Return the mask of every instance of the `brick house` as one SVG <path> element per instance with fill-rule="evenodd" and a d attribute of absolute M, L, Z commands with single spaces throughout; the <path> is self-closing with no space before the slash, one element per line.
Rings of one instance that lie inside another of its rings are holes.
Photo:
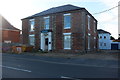
<path fill-rule="evenodd" d="M 0 15 L 0 22 L 1 26 L 0 24 L 0 30 L 2 34 L 2 41 L 0 42 L 5 43 L 19 43 L 20 41 L 20 30 L 11 25 L 4 17 Z"/>
<path fill-rule="evenodd" d="M 36 49 L 42 50 L 45 51 L 49 51 L 66 52 L 74 52 L 76 53 L 89 51 L 93 51 L 97 50 L 97 42 L 98 44 L 97 35 L 97 20 L 84 8 L 71 5 L 65 5 L 61 6 L 52 8 L 49 9 L 31 16 L 21 19 L 22 21 L 22 28 L 23 44 L 27 44 L 34 45 Z"/>

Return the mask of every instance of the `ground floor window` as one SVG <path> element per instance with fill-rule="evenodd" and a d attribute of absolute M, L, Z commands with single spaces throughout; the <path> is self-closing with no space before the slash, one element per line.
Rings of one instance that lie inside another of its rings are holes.
<path fill-rule="evenodd" d="M 92 34 L 88 33 L 88 51 L 90 48 L 90 35 Z"/>
<path fill-rule="evenodd" d="M 71 49 L 71 33 L 64 33 L 64 49 Z"/>
<path fill-rule="evenodd" d="M 35 44 L 35 38 L 34 34 L 30 35 L 29 36 L 29 44 L 34 46 Z"/>
<path fill-rule="evenodd" d="M 94 37 L 94 48 L 96 48 L 96 37 Z"/>

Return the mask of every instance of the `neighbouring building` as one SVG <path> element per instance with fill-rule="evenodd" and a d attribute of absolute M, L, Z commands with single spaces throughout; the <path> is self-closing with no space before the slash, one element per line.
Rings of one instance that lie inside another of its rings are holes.
<path fill-rule="evenodd" d="M 111 44 L 110 35 L 112 35 L 108 32 L 104 30 L 100 29 L 96 30 L 98 31 L 99 43 L 99 49 L 111 49 Z"/>
<path fill-rule="evenodd" d="M 4 17 L 0 15 L 0 30 L 2 34 L 1 38 L 2 36 L 2 41 L 0 42 L 5 43 L 19 43 L 20 41 L 20 30 L 12 26 Z"/>
<path fill-rule="evenodd" d="M 112 50 L 116 50 L 120 49 L 120 40 L 111 40 L 110 37 L 111 33 L 107 32 L 107 31 L 100 29 L 97 30 L 98 32 L 99 41 L 98 39 L 99 43 L 99 49 L 110 50 L 111 49 Z"/>
<path fill-rule="evenodd" d="M 111 40 L 111 50 L 120 50 L 120 40 Z"/>
<path fill-rule="evenodd" d="M 97 45 L 98 41 L 97 36 L 98 38 L 97 31 L 97 20 L 84 8 L 71 5 L 62 5 L 64 6 L 54 7 L 39 13 L 33 15 L 22 19 L 22 34 L 23 44 L 27 44 L 34 45 L 36 49 L 44 51 L 49 51 L 66 52 L 77 52 L 75 53 L 90 51 L 96 51 L 98 46 Z"/>

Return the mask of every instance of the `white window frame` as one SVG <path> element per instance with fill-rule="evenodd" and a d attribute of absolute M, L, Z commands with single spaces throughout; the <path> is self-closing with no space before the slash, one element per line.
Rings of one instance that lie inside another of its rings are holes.
<path fill-rule="evenodd" d="M 96 40 L 96 37 L 94 37 L 94 48 L 96 48 L 96 43 L 95 45 L 96 41 L 95 43 Z"/>
<path fill-rule="evenodd" d="M 30 31 L 34 31 L 35 25 L 35 19 L 31 19 L 29 20 L 30 24 Z M 32 30 L 31 23 L 33 20 L 34 22 L 33 28 Z"/>
<path fill-rule="evenodd" d="M 94 19 L 94 33 L 96 33 L 96 21 Z"/>
<path fill-rule="evenodd" d="M 70 40 L 71 38 L 71 33 L 63 33 L 64 37 L 66 36 L 70 36 Z M 64 49 L 66 49 L 70 50 L 71 48 L 71 39 L 70 42 L 70 48 L 65 48 L 64 46 Z"/>
<path fill-rule="evenodd" d="M 90 38 L 91 34 L 89 32 L 88 34 L 88 50 L 90 50 L 90 45 L 91 47 L 90 42 L 91 42 Z"/>
<path fill-rule="evenodd" d="M 88 30 L 90 30 L 90 25 L 91 19 L 90 15 L 87 15 L 88 19 Z"/>
<path fill-rule="evenodd" d="M 46 16 L 48 17 L 44 17 L 44 29 L 47 29 L 45 23 L 45 19 L 49 19 L 49 25 L 48 29 L 50 29 L 50 16 Z"/>
<path fill-rule="evenodd" d="M 29 44 L 31 45 L 30 41 L 30 37 L 34 37 L 34 41 L 33 46 L 35 46 L 35 35 L 34 34 L 30 34 L 29 37 Z"/>
<path fill-rule="evenodd" d="M 65 27 L 64 25 L 64 29 L 70 29 L 71 28 L 71 19 L 70 22 L 70 26 L 69 27 Z M 64 14 L 64 18 L 66 16 L 70 16 L 71 18 L 71 13 L 66 13 L 68 14 Z M 64 21 L 64 23 L 65 23 L 65 22 Z"/>

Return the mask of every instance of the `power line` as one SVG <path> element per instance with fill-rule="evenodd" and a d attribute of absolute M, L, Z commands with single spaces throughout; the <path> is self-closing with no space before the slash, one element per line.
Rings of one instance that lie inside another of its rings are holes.
<path fill-rule="evenodd" d="M 120 5 L 116 6 L 109 9 L 96 13 L 93 13 L 93 15 L 95 15 L 103 13 L 109 11 L 118 7 L 119 6 L 120 6 Z"/>

